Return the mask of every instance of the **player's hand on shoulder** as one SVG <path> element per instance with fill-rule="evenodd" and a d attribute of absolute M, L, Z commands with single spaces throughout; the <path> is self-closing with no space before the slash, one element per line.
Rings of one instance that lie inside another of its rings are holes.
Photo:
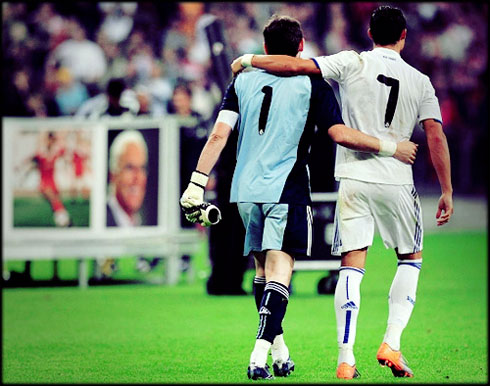
<path fill-rule="evenodd" d="M 246 68 L 242 65 L 242 60 L 243 56 L 240 56 L 232 62 L 231 67 L 231 68 L 233 75 L 234 76 L 238 74 Z"/>
<path fill-rule="evenodd" d="M 440 198 L 438 203 L 438 207 L 436 215 L 437 223 L 437 227 L 448 223 L 451 217 L 454 212 L 453 203 L 452 193 L 443 193 Z"/>
<path fill-rule="evenodd" d="M 418 148 L 418 144 L 412 142 L 408 140 L 397 143 L 397 147 L 396 151 L 393 156 L 395 158 L 404 163 L 409 164 L 413 164 L 415 161 Z"/>

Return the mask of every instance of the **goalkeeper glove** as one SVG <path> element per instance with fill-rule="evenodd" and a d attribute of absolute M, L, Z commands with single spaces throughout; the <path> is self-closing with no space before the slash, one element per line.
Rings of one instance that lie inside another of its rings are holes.
<path fill-rule="evenodd" d="M 204 190 L 209 178 L 206 174 L 198 171 L 193 171 L 190 182 L 187 188 L 184 192 L 180 200 L 180 204 L 187 220 L 193 223 L 198 222 L 202 225 L 205 226 L 213 225 L 217 223 L 221 220 L 221 214 L 218 207 L 203 202 Z"/>

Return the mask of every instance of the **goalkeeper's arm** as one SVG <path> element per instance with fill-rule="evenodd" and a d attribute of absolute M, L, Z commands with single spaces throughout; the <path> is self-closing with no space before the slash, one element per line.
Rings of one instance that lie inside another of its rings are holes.
<path fill-rule="evenodd" d="M 204 202 L 204 190 L 208 180 L 208 176 L 218 160 L 221 153 L 227 142 L 232 129 L 231 123 L 220 120 L 221 113 L 200 155 L 196 169 L 192 174 L 191 179 L 187 188 L 181 196 L 180 203 L 186 213 L 186 217 L 190 222 L 195 222 L 200 220 L 202 206 Z"/>
<path fill-rule="evenodd" d="M 218 160 L 221 153 L 227 142 L 233 128 L 229 124 L 219 121 L 217 121 L 202 151 L 198 161 L 196 169 L 201 172 L 209 175 Z"/>
<path fill-rule="evenodd" d="M 335 124 L 328 129 L 328 133 L 333 140 L 340 145 L 356 151 L 374 153 L 383 156 L 391 156 L 407 164 L 413 164 L 415 160 L 418 147 L 418 145 L 408 140 L 396 143 L 379 139 L 366 134 L 342 124 Z"/>

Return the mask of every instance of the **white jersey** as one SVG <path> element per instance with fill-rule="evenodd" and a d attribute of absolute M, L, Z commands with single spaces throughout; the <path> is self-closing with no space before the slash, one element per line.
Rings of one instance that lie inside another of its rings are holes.
<path fill-rule="evenodd" d="M 313 59 L 321 71 L 323 78 L 338 81 L 342 108 L 342 117 L 346 125 L 383 140 L 398 142 L 410 139 L 416 124 L 426 119 L 433 119 L 442 122 L 439 104 L 433 87 L 428 77 L 405 62 L 397 52 L 390 49 L 377 47 L 370 51 L 366 51 L 359 54 L 353 51 L 343 51 L 334 55 L 318 57 Z M 335 179 L 348 178 L 369 182 L 393 184 L 414 184 L 411 165 L 403 163 L 395 158 L 351 150 L 337 144 Z"/>

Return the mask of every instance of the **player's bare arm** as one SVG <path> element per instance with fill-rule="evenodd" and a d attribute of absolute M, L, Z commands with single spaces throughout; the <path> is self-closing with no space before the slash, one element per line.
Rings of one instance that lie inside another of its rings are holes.
<path fill-rule="evenodd" d="M 284 55 L 258 55 L 246 54 L 234 60 L 231 67 L 234 76 L 235 75 L 247 67 L 253 66 L 254 67 L 263 69 L 275 75 L 320 75 L 321 72 L 312 59 L 305 59 Z"/>
<path fill-rule="evenodd" d="M 446 224 L 450 219 L 453 213 L 453 201 L 452 197 L 453 191 L 451 180 L 450 158 L 447 140 L 442 128 L 441 123 L 432 119 L 423 120 L 423 126 L 427 137 L 427 141 L 431 160 L 436 172 L 441 188 L 442 194 L 439 200 L 436 214 L 437 224 L 439 226 Z"/>
<path fill-rule="evenodd" d="M 202 225 L 207 226 L 215 222 L 215 221 L 208 222 L 208 215 L 206 209 L 202 207 L 204 203 L 204 191 L 209 178 L 209 174 L 215 165 L 220 155 L 228 140 L 232 127 L 229 125 L 220 121 L 217 121 L 202 151 L 195 171 L 192 173 L 190 181 L 180 200 L 180 204 L 186 213 L 186 219 L 193 223 L 199 221 Z M 222 217 L 216 207 L 217 213 L 216 223 Z"/>
<path fill-rule="evenodd" d="M 364 152 L 377 153 L 386 156 L 392 156 L 402 162 L 409 164 L 413 164 L 415 160 L 418 147 L 418 145 L 410 141 L 404 141 L 397 144 L 392 142 L 383 141 L 342 124 L 338 124 L 330 127 L 328 131 L 331 138 L 338 144 L 353 150 Z"/>
<path fill-rule="evenodd" d="M 214 127 L 200 155 L 196 169 L 197 170 L 203 173 L 208 174 L 210 173 L 218 160 L 221 153 L 227 142 L 229 137 L 232 130 L 230 126 L 225 123 L 221 122 L 216 122 Z"/>

